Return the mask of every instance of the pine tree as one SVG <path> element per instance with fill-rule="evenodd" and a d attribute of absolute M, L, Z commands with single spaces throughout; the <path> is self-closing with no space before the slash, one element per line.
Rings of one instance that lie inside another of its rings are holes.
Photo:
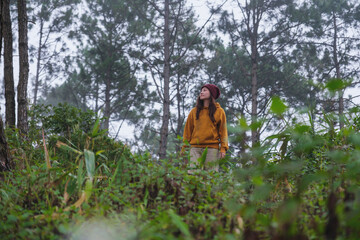
<path fill-rule="evenodd" d="M 186 96 L 187 92 L 183 90 L 189 87 L 188 83 L 190 78 L 195 76 L 193 71 L 199 68 L 200 61 L 194 63 L 194 59 L 200 59 L 202 55 L 202 50 L 200 46 L 202 41 L 200 34 L 203 27 L 195 27 L 195 19 L 193 11 L 191 7 L 187 7 L 185 0 L 170 1 L 166 0 L 162 2 L 151 0 L 146 0 L 150 8 L 148 12 L 142 12 L 141 16 L 151 24 L 152 29 L 149 33 L 149 37 L 145 41 L 143 51 L 138 54 L 139 58 L 143 61 L 145 70 L 148 70 L 155 86 L 156 90 L 162 109 L 160 130 L 153 128 L 151 132 L 159 134 L 159 147 L 158 156 L 162 159 L 166 158 L 166 153 L 168 146 L 170 133 L 179 134 L 184 120 L 184 114 L 179 114 L 183 105 L 181 95 Z M 171 110 L 172 104 L 175 98 L 177 102 L 176 106 L 177 116 L 171 115 Z M 176 129 L 171 124 L 176 122 Z M 183 82 L 184 79 L 188 82 Z"/>
<path fill-rule="evenodd" d="M 18 122 L 17 126 L 21 133 L 25 135 L 28 131 L 28 119 L 27 110 L 28 106 L 27 95 L 27 91 L 29 71 L 28 48 L 28 23 L 26 1 L 24 0 L 17 0 L 18 14 L 18 29 L 19 35 L 18 39 L 19 45 L 19 80 L 17 90 L 18 114 L 17 119 L 18 117 Z"/>
<path fill-rule="evenodd" d="M 251 136 L 252 147 L 258 144 L 260 137 L 261 128 L 256 126 L 259 118 L 267 112 L 266 106 L 272 95 L 276 94 L 279 95 L 283 93 L 282 88 L 286 82 L 295 82 L 291 77 L 281 78 L 276 77 L 279 73 L 284 72 L 285 68 L 281 66 L 283 59 L 286 60 L 286 53 L 289 48 L 294 45 L 300 33 L 297 30 L 301 24 L 293 20 L 293 12 L 298 11 L 293 1 L 284 1 L 280 0 L 270 1 L 264 1 L 250 0 L 242 1 L 236 0 L 231 2 L 236 6 L 232 12 L 222 10 L 218 28 L 230 38 L 230 43 L 241 71 L 243 72 L 241 76 L 247 78 L 248 86 L 251 86 L 250 95 L 250 99 L 245 96 L 244 101 L 251 105 L 250 117 L 252 125 Z M 240 51 L 243 55 L 237 56 Z M 241 13 L 238 15 L 234 12 Z"/>
<path fill-rule="evenodd" d="M 309 28 L 305 35 L 305 39 L 298 44 L 296 53 L 298 57 L 299 61 L 304 61 L 304 65 L 309 78 L 313 79 L 316 83 L 325 83 L 332 79 L 341 79 L 345 81 L 353 80 L 352 87 L 358 82 L 359 78 L 357 77 L 360 71 L 357 66 L 360 59 L 359 51 L 360 41 L 357 30 L 360 22 L 360 4 L 354 0 L 331 0 L 327 1 L 313 0 L 309 0 L 304 2 L 304 11 L 306 11 L 304 22 Z M 344 125 L 342 114 L 343 116 L 345 105 L 344 97 L 343 95 L 346 87 L 346 83 L 343 89 L 339 89 L 339 95 L 336 103 L 327 104 L 328 100 L 321 99 L 317 100 L 322 103 L 324 111 L 335 111 L 336 107 L 339 115 L 339 126 L 341 129 Z"/>
<path fill-rule="evenodd" d="M 4 75 L 5 95 L 5 99 L 6 125 L 13 127 L 15 127 L 16 118 L 15 117 L 15 92 L 14 87 L 13 64 L 13 41 L 10 12 L 10 0 L 3 0 L 2 3 L 2 33 L 4 41 Z"/>
<path fill-rule="evenodd" d="M 65 36 L 69 33 L 72 28 L 71 27 L 76 19 L 76 10 L 80 0 L 49 0 L 47 1 L 41 0 L 30 1 L 29 5 L 32 9 L 32 13 L 29 18 L 34 22 L 37 27 L 32 29 L 32 31 L 37 31 L 38 40 L 36 46 L 31 47 L 32 54 L 36 63 L 36 70 L 33 82 L 33 104 L 36 105 L 38 101 L 41 89 L 46 98 L 51 83 L 54 79 L 59 78 L 60 72 L 65 70 L 62 68 L 63 63 L 61 55 L 62 54 L 67 51 Z"/>
<path fill-rule="evenodd" d="M 110 120 L 120 120 L 133 118 L 133 121 L 137 121 L 136 112 L 140 112 L 144 104 L 144 96 L 147 86 L 146 80 L 140 81 L 135 76 L 138 67 L 135 61 L 131 61 L 131 53 L 137 42 L 146 31 L 147 25 L 142 22 L 133 8 L 131 2 L 126 0 L 96 1 L 96 2 L 88 0 L 84 9 L 85 13 L 81 16 L 79 27 L 72 35 L 78 40 L 79 44 L 75 68 L 69 67 L 69 78 L 67 81 L 70 85 L 80 90 L 79 95 L 82 104 L 94 101 L 94 105 L 89 107 L 97 112 L 101 110 L 105 119 L 102 126 L 108 130 L 110 126 Z"/>

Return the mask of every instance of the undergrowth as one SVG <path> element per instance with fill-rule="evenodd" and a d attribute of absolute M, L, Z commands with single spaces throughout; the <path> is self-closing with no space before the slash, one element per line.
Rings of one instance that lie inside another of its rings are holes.
<path fill-rule="evenodd" d="M 260 146 L 239 157 L 228 157 L 221 161 L 221 172 L 203 171 L 200 158 L 198 167 L 189 175 L 183 156 L 172 155 L 168 160 L 156 160 L 148 153 L 134 155 L 126 145 L 108 137 L 105 131 L 100 130 L 100 120 L 93 113 L 80 111 L 68 105 L 61 105 L 57 107 L 39 107 L 32 112 L 33 116 L 30 130 L 25 139 L 12 130 L 7 130 L 7 136 L 15 167 L 12 171 L 3 173 L 0 185 L 0 239 L 217 239 L 357 239 L 360 234 L 360 200 L 359 176 L 360 172 L 360 136 L 358 132 L 356 118 L 350 119 L 346 127 L 340 131 L 335 129 L 315 132 L 313 124 L 295 123 L 279 133 L 270 137 Z M 239 166 L 243 162 L 251 163 Z"/>

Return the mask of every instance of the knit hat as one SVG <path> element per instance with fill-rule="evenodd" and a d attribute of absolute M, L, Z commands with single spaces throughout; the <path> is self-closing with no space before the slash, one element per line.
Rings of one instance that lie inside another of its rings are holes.
<path fill-rule="evenodd" d="M 217 97 L 218 99 L 220 95 L 220 91 L 219 89 L 216 85 L 212 84 L 206 84 L 202 86 L 201 89 L 205 87 L 208 88 L 213 98 L 217 99 Z"/>

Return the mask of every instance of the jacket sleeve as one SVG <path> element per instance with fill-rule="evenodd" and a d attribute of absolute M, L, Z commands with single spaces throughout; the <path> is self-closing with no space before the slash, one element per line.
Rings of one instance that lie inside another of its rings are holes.
<path fill-rule="evenodd" d="M 189 113 L 185 126 L 183 136 L 183 143 L 184 143 L 182 147 L 182 152 L 186 146 L 185 141 L 190 142 L 191 140 L 192 133 L 194 128 L 194 114 L 193 110 Z"/>
<path fill-rule="evenodd" d="M 221 115 L 221 119 L 219 129 L 220 141 L 221 145 L 220 152 L 226 153 L 225 152 L 229 149 L 228 142 L 228 136 L 227 127 L 226 116 L 224 110 L 223 110 Z"/>

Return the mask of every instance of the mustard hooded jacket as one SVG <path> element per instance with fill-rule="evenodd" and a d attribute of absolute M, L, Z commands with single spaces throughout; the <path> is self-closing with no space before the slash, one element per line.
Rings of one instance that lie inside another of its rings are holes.
<path fill-rule="evenodd" d="M 199 119 L 196 119 L 196 113 L 197 107 L 193 108 L 190 112 L 185 125 L 183 137 L 183 142 L 188 141 L 192 147 L 199 147 L 204 148 L 206 147 L 219 149 L 219 143 L 220 145 L 220 151 L 225 153 L 228 149 L 228 137 L 226 121 L 226 116 L 224 111 L 221 107 L 219 103 L 216 103 L 216 110 L 214 114 L 215 122 L 212 122 L 210 118 L 209 113 L 208 107 L 204 107 L 199 114 Z"/>

